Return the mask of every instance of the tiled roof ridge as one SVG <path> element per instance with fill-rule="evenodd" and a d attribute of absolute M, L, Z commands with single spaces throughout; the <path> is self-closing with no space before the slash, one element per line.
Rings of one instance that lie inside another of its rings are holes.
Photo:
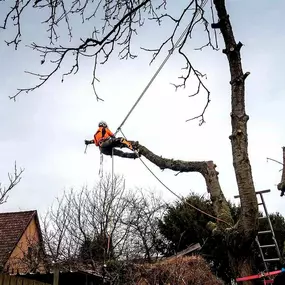
<path fill-rule="evenodd" d="M 18 211 L 4 212 L 0 212 L 0 215 L 9 214 L 16 214 L 29 213 L 33 213 L 38 211 L 36 210 L 24 210 L 22 211 Z"/>

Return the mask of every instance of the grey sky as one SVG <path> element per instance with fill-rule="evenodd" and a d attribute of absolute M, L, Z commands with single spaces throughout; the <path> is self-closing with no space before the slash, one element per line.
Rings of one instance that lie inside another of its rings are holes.
<path fill-rule="evenodd" d="M 28 94 L 21 94 L 15 103 L 7 98 L 15 93 L 16 88 L 32 85 L 36 79 L 24 74 L 24 70 L 43 71 L 38 54 L 23 46 L 33 41 L 40 43 L 46 43 L 43 27 L 36 25 L 42 16 L 30 10 L 25 19 L 23 29 L 23 41 L 17 52 L 3 43 L 9 32 L 0 31 L 0 76 L 1 80 L 0 107 L 1 128 L 0 137 L 0 181 L 6 182 L 6 173 L 13 169 L 14 161 L 26 169 L 21 183 L 11 193 L 8 201 L 0 210 L 37 209 L 41 212 L 47 209 L 57 196 L 61 195 L 65 188 L 73 187 L 77 188 L 86 183 L 91 185 L 98 180 L 99 158 L 99 151 L 93 146 L 88 149 L 87 155 L 83 155 L 85 138 L 91 138 L 96 130 L 98 121 L 102 119 L 106 120 L 112 130 L 116 129 L 163 59 L 164 55 L 159 57 L 152 66 L 147 65 L 152 55 L 144 52 L 137 60 L 119 61 L 115 56 L 104 66 L 100 66 L 98 90 L 105 102 L 97 103 L 91 87 L 92 60 L 83 59 L 80 74 L 66 78 L 64 83 L 60 83 L 60 76 L 56 76 L 40 89 Z M 190 58 L 197 68 L 203 72 L 207 73 L 208 79 L 205 83 L 211 91 L 211 103 L 206 114 L 206 124 L 199 128 L 197 120 L 186 124 L 185 120 L 199 113 L 205 102 L 204 95 L 193 99 L 188 97 L 195 83 L 189 82 L 186 89 L 175 92 L 169 82 L 176 82 L 184 63 L 178 54 L 173 55 L 128 121 L 123 129 L 129 139 L 138 140 L 156 153 L 165 157 L 187 160 L 214 160 L 218 167 L 221 186 L 226 196 L 232 199 L 237 192 L 236 182 L 232 165 L 231 146 L 228 138 L 231 132 L 230 119 L 230 91 L 228 65 L 224 54 L 209 49 L 202 52 L 192 50 L 204 35 L 196 32 L 196 41 L 190 42 L 189 47 Z M 284 1 L 254 0 L 228 0 L 227 4 L 237 41 L 244 43 L 242 54 L 244 70 L 252 72 L 246 81 L 247 99 L 247 112 L 250 116 L 249 127 L 249 149 L 256 190 L 271 188 L 272 192 L 266 196 L 269 210 L 285 213 L 284 202 L 280 197 L 275 185 L 280 179 L 279 165 L 265 162 L 268 156 L 281 160 L 281 147 L 285 142 L 283 111 L 285 102 L 283 78 L 285 34 L 281 31 L 284 25 L 283 14 L 285 7 Z M 125 175 L 127 188 L 135 186 L 153 188 L 162 193 L 165 200 L 174 200 L 173 196 L 160 186 L 139 161 L 115 158 L 115 172 Z M 176 176 L 170 170 L 162 172 L 153 165 L 154 172 L 171 188 L 179 194 L 186 195 L 192 190 L 202 194 L 206 192 L 204 181 L 199 174 L 183 174 Z M 167 28 L 156 28 L 147 25 L 134 43 L 134 48 L 138 50 L 140 46 L 157 47 L 161 38 L 167 33 Z M 111 158 L 104 157 L 104 171 L 111 171 Z M 178 12 L 182 9 L 175 1 L 170 1 L 170 7 Z M 5 4 L 0 4 L 0 19 L 4 14 L 2 9 Z M 75 33 L 84 33 L 79 25 Z M 219 36 L 219 46 L 223 48 L 223 41 Z M 170 141 L 174 133 L 177 137 Z M 67 70 L 68 62 L 64 66 Z"/>

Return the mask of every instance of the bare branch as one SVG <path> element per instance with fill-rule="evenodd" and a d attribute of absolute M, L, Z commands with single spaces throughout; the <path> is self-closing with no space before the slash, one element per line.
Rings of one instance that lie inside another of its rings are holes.
<path fill-rule="evenodd" d="M 267 158 L 267 162 L 269 160 L 275 162 L 284 166 L 284 164 L 283 163 L 271 158 Z"/>
<path fill-rule="evenodd" d="M 7 13 L 2 25 L 1 27 L 0 25 L 0 29 L 7 29 L 7 25 L 10 18 L 11 19 L 15 26 L 17 30 L 14 39 L 13 39 L 9 41 L 5 41 L 8 46 L 13 44 L 14 45 L 16 50 L 21 40 L 21 17 L 23 12 L 31 2 L 31 0 L 27 0 L 25 4 L 25 1 L 15 1 L 14 6 L 10 7 L 10 11 Z"/>
<path fill-rule="evenodd" d="M 208 106 L 210 102 L 210 93 L 209 91 L 201 79 L 206 76 L 194 68 L 189 59 L 189 58 L 183 50 L 187 41 L 187 39 L 192 37 L 193 30 L 198 23 L 203 23 L 207 36 L 208 42 L 198 49 L 201 50 L 205 47 L 211 47 L 215 50 L 217 50 L 212 44 L 210 32 L 208 26 L 210 25 L 204 16 L 204 7 L 207 1 L 201 1 L 201 5 L 198 1 L 191 1 L 188 5 L 183 11 L 178 19 L 173 18 L 170 14 L 163 14 L 158 17 L 149 18 L 152 20 L 156 20 L 161 25 L 162 19 L 167 18 L 176 24 L 175 25 L 172 34 L 166 39 L 158 49 L 151 49 L 141 48 L 146 51 L 150 51 L 154 52 L 151 64 L 161 52 L 166 44 L 170 43 L 170 48 L 169 52 L 173 52 L 175 46 L 174 43 L 174 38 L 177 33 L 177 30 L 188 11 L 194 10 L 190 23 L 182 41 L 179 47 L 179 54 L 183 57 L 186 62 L 186 67 L 181 69 L 186 70 L 186 74 L 179 77 L 183 82 L 179 84 L 172 84 L 175 88 L 176 92 L 180 87 L 186 88 L 186 83 L 190 78 L 193 73 L 194 78 L 198 81 L 197 90 L 194 94 L 188 96 L 193 97 L 200 94 L 201 89 L 206 92 L 206 96 L 207 100 L 201 114 L 185 121 L 187 122 L 195 119 L 199 119 L 199 125 L 205 123 L 204 115 Z"/>
<path fill-rule="evenodd" d="M 154 61 L 161 52 L 167 49 L 169 53 L 174 53 L 175 41 L 179 34 L 184 22 L 189 23 L 189 27 L 183 35 L 182 42 L 178 47 L 179 53 L 186 62 L 185 74 L 180 75 L 181 83 L 176 84 L 172 84 L 176 90 L 182 87 L 186 88 L 186 82 L 192 79 L 191 76 L 197 81 L 197 91 L 188 97 L 198 96 L 196 95 L 206 92 L 206 102 L 201 114 L 194 117 L 188 120 L 199 119 L 200 126 L 205 122 L 204 115 L 210 102 L 210 93 L 203 81 L 206 77 L 193 66 L 187 53 L 186 45 L 189 39 L 191 39 L 194 29 L 200 24 L 202 24 L 207 37 L 207 42 L 201 47 L 197 49 L 201 50 L 206 47 L 210 47 L 216 50 L 212 43 L 208 20 L 206 19 L 204 9 L 209 0 L 191 0 L 183 10 L 179 16 L 173 16 L 167 9 L 165 0 L 163 0 L 155 6 L 151 0 L 135 0 L 103 1 L 101 0 L 96 2 L 85 0 L 75 0 L 70 3 L 62 0 L 48 2 L 38 1 L 34 4 L 34 8 L 47 11 L 49 16 L 41 23 L 47 26 L 47 30 L 50 43 L 48 46 L 38 44 L 33 42 L 29 47 L 38 52 L 41 58 L 41 64 L 49 63 L 52 67 L 51 72 L 46 73 L 26 71 L 25 72 L 38 78 L 39 83 L 31 87 L 18 88 L 16 93 L 8 98 L 16 100 L 17 96 L 23 92 L 28 93 L 41 87 L 46 83 L 66 65 L 67 57 L 71 56 L 73 61 L 70 68 L 62 72 L 62 83 L 67 75 L 78 74 L 80 67 L 79 62 L 82 57 L 94 57 L 93 71 L 93 75 L 91 83 L 93 91 L 98 101 L 104 101 L 99 96 L 96 90 L 96 81 L 99 82 L 96 73 L 99 64 L 103 64 L 107 62 L 112 54 L 118 50 L 118 55 L 119 59 L 135 59 L 138 55 L 133 53 L 132 47 L 132 43 L 134 36 L 138 35 L 138 29 L 144 25 L 146 20 L 153 21 L 160 25 L 167 21 L 172 23 L 173 27 L 166 39 L 160 44 L 159 48 L 152 49 L 141 46 L 141 50 L 154 52 L 150 64 Z M 72 27 L 70 17 L 81 16 L 82 25 L 91 20 L 101 18 L 101 29 L 97 24 L 93 27 L 92 36 L 84 39 L 80 39 L 81 43 L 72 43 L 69 45 L 63 44 L 59 44 L 60 33 L 58 29 L 61 22 L 64 21 L 70 40 L 72 39 Z M 17 18 L 20 22 L 20 15 L 15 19 L 11 19 L 15 26 L 18 26 Z M 4 21 L 3 26 L 6 28 L 9 16 Z M 29 5 L 30 1 L 27 1 L 21 12 Z M 9 13 L 16 13 L 14 8 Z M 213 9 L 212 4 L 208 9 Z"/>
<path fill-rule="evenodd" d="M 7 270 L 12 269 L 19 269 L 23 272 L 30 272 L 34 273 L 43 269 L 46 265 L 48 261 L 45 254 L 44 247 L 42 241 L 37 232 L 30 231 L 25 233 L 24 237 L 25 237 L 22 241 L 17 243 L 16 247 L 17 251 L 17 254 L 12 256 L 8 261 L 6 266 Z"/>
<path fill-rule="evenodd" d="M 74 268 L 78 268 L 83 263 L 87 266 L 91 266 L 94 270 L 98 268 L 98 264 L 106 262 L 110 259 L 122 259 L 126 260 L 136 258 L 148 260 L 153 257 L 157 257 L 158 253 L 156 245 L 159 237 L 158 228 L 158 218 L 160 218 L 163 212 L 164 206 L 163 202 L 152 194 L 148 195 L 140 190 L 130 191 L 125 190 L 122 177 L 115 176 L 115 188 L 112 187 L 111 176 L 107 175 L 91 189 L 83 187 L 79 192 L 72 190 L 65 194 L 62 198 L 57 201 L 57 205 L 50 210 L 44 219 L 43 224 L 43 233 L 48 255 L 55 262 L 65 262 L 73 264 Z"/>
<path fill-rule="evenodd" d="M 6 187 L 2 187 L 1 182 L 0 185 L 0 205 L 6 202 L 7 202 L 8 197 L 8 193 L 20 182 L 22 177 L 21 176 L 24 171 L 24 169 L 22 169 L 18 170 L 16 164 L 15 162 L 14 170 L 14 174 L 8 173 L 9 185 Z"/>
<path fill-rule="evenodd" d="M 115 47 L 115 43 L 123 47 L 119 53 L 120 59 L 135 58 L 136 56 L 131 53 L 131 40 L 136 30 L 133 26 L 134 25 L 142 26 L 142 22 L 139 10 L 143 7 L 146 9 L 153 10 L 150 0 L 145 0 L 141 2 L 139 0 L 136 5 L 121 4 L 121 1 L 112 6 L 112 2 L 108 2 L 104 5 L 105 13 L 105 23 L 102 34 L 103 38 L 100 40 L 93 38 L 87 38 L 86 40 L 82 40 L 82 44 L 76 47 L 65 47 L 61 45 L 57 47 L 49 46 L 49 47 L 40 45 L 33 43 L 30 47 L 40 53 L 42 59 L 41 61 L 43 65 L 49 56 L 56 58 L 50 59 L 50 63 L 56 66 L 49 74 L 43 74 L 32 72 L 26 72 L 39 78 L 40 83 L 33 87 L 23 88 L 19 88 L 17 93 L 9 98 L 15 100 L 18 95 L 23 92 L 29 93 L 42 86 L 59 70 L 68 54 L 72 54 L 74 57 L 74 65 L 65 73 L 63 73 L 62 79 L 62 83 L 65 76 L 78 73 L 79 67 L 79 56 L 90 57 L 95 57 L 95 61 L 93 73 L 94 76 L 96 70 L 98 57 L 102 58 L 101 64 L 104 64 L 109 58 Z M 53 40 L 58 38 L 55 28 L 61 19 L 65 19 L 67 21 L 71 36 L 71 30 L 67 15 L 71 13 L 80 13 L 83 17 L 88 1 L 85 2 L 85 6 L 80 8 L 74 8 L 80 3 L 78 0 L 74 2 L 69 11 L 67 11 L 62 1 L 50 6 L 45 5 L 39 6 L 40 8 L 49 7 L 52 15 L 45 22 L 49 23 L 50 27 L 49 26 L 51 44 L 53 44 Z M 56 20 L 55 18 L 56 12 L 60 6 L 65 12 Z M 92 84 L 97 100 L 102 100 L 97 94 L 94 85 L 94 81 L 93 79 Z M 104 33 L 107 27 L 111 27 L 111 29 L 105 36 Z M 118 22 L 112 26 L 112 21 L 116 21 Z M 99 9 L 97 5 L 94 14 Z M 99 5 L 103 2 L 100 1 L 98 5 Z"/>

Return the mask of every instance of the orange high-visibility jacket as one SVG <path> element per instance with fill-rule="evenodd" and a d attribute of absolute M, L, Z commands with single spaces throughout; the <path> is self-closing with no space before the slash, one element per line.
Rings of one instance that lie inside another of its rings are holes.
<path fill-rule="evenodd" d="M 94 142 L 96 146 L 99 146 L 100 141 L 104 140 L 110 137 L 113 137 L 114 135 L 108 128 L 100 127 L 99 127 L 97 131 L 94 135 Z"/>

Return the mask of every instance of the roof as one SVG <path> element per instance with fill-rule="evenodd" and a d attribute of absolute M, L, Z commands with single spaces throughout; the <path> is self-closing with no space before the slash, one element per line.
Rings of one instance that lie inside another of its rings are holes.
<path fill-rule="evenodd" d="M 30 222 L 34 217 L 37 217 L 37 213 L 36 209 L 31 211 L 12 212 L 0 213 L 0 266 L 4 266 L 10 255 L 16 246 L 20 239 L 24 233 Z"/>

